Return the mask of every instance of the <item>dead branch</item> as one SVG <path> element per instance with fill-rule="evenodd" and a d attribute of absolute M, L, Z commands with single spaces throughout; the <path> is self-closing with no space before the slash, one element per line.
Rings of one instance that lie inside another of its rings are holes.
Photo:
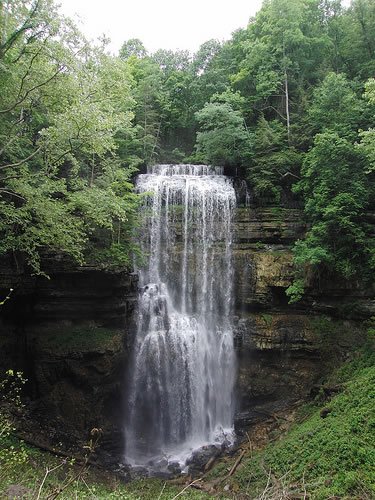
<path fill-rule="evenodd" d="M 94 427 L 91 431 L 91 438 L 88 443 L 84 448 L 87 452 L 86 456 L 80 468 L 77 473 L 73 476 L 66 483 L 59 487 L 47 497 L 47 500 L 54 500 L 65 490 L 73 483 L 77 480 L 80 479 L 83 473 L 87 466 L 88 466 L 91 454 L 94 452 L 98 444 L 100 437 L 102 433 L 102 430 Z"/>
<path fill-rule="evenodd" d="M 291 176 L 297 178 L 299 181 L 301 178 L 301 177 L 289 171 L 285 173 L 284 174 L 277 170 L 277 172 L 280 176 L 281 178 L 285 178 L 289 176 Z"/>
<path fill-rule="evenodd" d="M 227 477 L 229 477 L 233 475 L 241 462 L 246 452 L 246 449 L 244 449 L 239 456 L 232 467 Z"/>
<path fill-rule="evenodd" d="M 164 491 L 165 487 L 167 483 L 165 481 L 162 488 L 162 489 L 159 495 L 157 500 L 160 500 Z"/>
<path fill-rule="evenodd" d="M 0 166 L 0 171 L 9 168 L 14 168 L 19 166 L 25 163 L 31 159 L 41 150 L 41 146 L 39 146 L 35 151 L 26 158 L 15 163 L 6 165 Z"/>
<path fill-rule="evenodd" d="M 56 466 L 50 469 L 47 467 L 46 466 L 46 471 L 42 481 L 39 488 L 37 498 L 36 500 L 39 500 L 41 495 L 42 490 L 45 482 L 49 474 L 56 470 L 66 464 L 65 463 L 64 461 L 62 462 Z"/>
<path fill-rule="evenodd" d="M 1 188 L 0 189 L 0 197 L 2 193 L 3 193 L 8 195 L 22 200 L 25 201 L 25 198 L 22 196 L 12 191 L 9 191 L 5 189 Z"/>
<path fill-rule="evenodd" d="M 57 456 L 69 459 L 73 459 L 78 465 L 83 464 L 86 460 L 84 457 L 65 452 L 61 450 L 57 449 L 46 444 L 32 439 L 20 433 L 14 434 L 20 439 L 26 443 L 39 449 L 50 453 Z M 101 467 L 97 463 L 90 459 L 87 462 L 88 465 L 92 465 L 96 467 Z"/>
<path fill-rule="evenodd" d="M 211 469 L 215 462 L 218 457 L 218 455 L 213 455 L 205 465 L 204 468 L 204 472 L 208 472 Z"/>
<path fill-rule="evenodd" d="M 181 495 L 189 488 L 193 485 L 202 480 L 203 479 L 199 478 L 190 483 L 185 487 L 176 495 L 171 499 L 174 500 L 175 500 Z"/>

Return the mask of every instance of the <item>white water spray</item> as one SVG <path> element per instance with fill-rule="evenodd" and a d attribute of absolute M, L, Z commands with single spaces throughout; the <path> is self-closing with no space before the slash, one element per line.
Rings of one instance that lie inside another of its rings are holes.
<path fill-rule="evenodd" d="M 232 237 L 231 233 L 232 215 L 236 200 L 231 180 L 223 176 L 220 168 L 201 165 L 158 165 L 151 168 L 148 174 L 138 176 L 137 188 L 140 193 L 145 193 L 142 249 L 148 257 L 148 264 L 140 273 L 141 292 L 139 300 L 137 332 L 134 350 L 134 363 L 129 401 L 129 412 L 126 430 L 126 460 L 133 464 L 151 465 L 163 456 L 168 462 L 178 461 L 181 465 L 195 449 L 210 443 L 220 444 L 233 434 L 235 359 L 231 321 L 233 268 L 231 251 Z"/>

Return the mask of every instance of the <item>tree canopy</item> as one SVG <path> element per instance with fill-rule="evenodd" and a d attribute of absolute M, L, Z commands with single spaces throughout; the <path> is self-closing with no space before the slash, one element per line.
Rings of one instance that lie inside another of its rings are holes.
<path fill-rule="evenodd" d="M 248 182 L 253 205 L 278 205 L 303 208 L 310 228 L 305 239 L 296 245 L 296 263 L 303 275 L 306 265 L 318 270 L 326 269 L 344 276 L 370 276 L 374 269 L 373 245 L 366 214 L 374 209 L 375 123 L 375 4 L 369 0 L 353 0 L 347 8 L 338 0 L 265 0 L 262 7 L 246 28 L 237 30 L 228 41 L 207 40 L 193 56 L 185 51 L 159 50 L 150 55 L 140 39 L 125 40 L 117 57 L 109 54 L 104 41 L 94 46 L 88 43 L 70 20 L 60 15 L 53 0 L 9 0 L 2 3 L 0 41 L 0 252 L 21 252 L 35 272 L 39 272 L 41 252 L 47 248 L 63 251 L 79 261 L 86 259 L 130 263 L 138 196 L 133 192 L 132 177 L 138 167 L 157 162 L 207 162 L 225 166 Z M 296 286 L 291 292 L 295 299 L 298 295 Z"/>

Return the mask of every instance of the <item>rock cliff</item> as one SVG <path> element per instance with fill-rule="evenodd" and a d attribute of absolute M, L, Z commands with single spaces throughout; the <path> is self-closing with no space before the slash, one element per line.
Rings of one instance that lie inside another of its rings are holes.
<path fill-rule="evenodd" d="M 78 267 L 61 256 L 46 255 L 43 260 L 43 269 L 48 276 L 30 276 L 25 269 L 10 259 L 0 261 L 1 297 L 5 297 L 10 288 L 14 290 L 10 298 L 0 310 L 0 367 L 2 371 L 10 368 L 22 371 L 28 380 L 26 394 L 26 415 L 21 425 L 23 431 L 54 447 L 63 442 L 65 448 L 80 449 L 85 441 L 91 429 L 95 427 L 103 429 L 102 446 L 120 452 L 122 445 L 121 439 L 124 389 L 128 363 L 128 344 L 132 331 L 132 315 L 137 296 L 137 276 L 122 269 L 105 270 L 92 267 Z"/>
<path fill-rule="evenodd" d="M 21 369 L 29 381 L 27 385 L 27 415 L 22 425 L 25 432 L 35 435 L 54 446 L 61 442 L 67 447 L 77 448 L 84 442 L 91 428 L 103 428 L 102 448 L 116 460 L 120 458 L 123 442 L 122 433 L 126 387 L 126 375 L 130 370 L 129 351 L 134 331 L 133 312 L 137 296 L 137 276 L 122 269 L 107 270 L 89 266 L 78 267 L 61 256 L 44 255 L 43 268 L 50 278 L 30 276 L 21 264 L 9 259 L 0 261 L 0 300 L 13 288 L 11 298 L 0 309 L 0 369 Z M 239 208 L 235 216 L 233 253 L 235 272 L 235 341 L 238 357 L 237 409 L 236 426 L 238 430 L 308 395 L 312 387 L 340 360 L 345 359 L 352 346 L 362 342 L 363 336 L 357 322 L 375 314 L 374 290 L 364 290 L 354 284 L 340 283 L 326 277 L 319 282 L 312 280 L 304 300 L 297 307 L 288 305 L 285 290 L 293 281 L 292 243 L 302 236 L 306 228 L 299 210 Z"/>
<path fill-rule="evenodd" d="M 308 396 L 312 386 L 324 378 L 334 365 L 346 358 L 353 346 L 359 345 L 364 339 L 358 320 L 370 318 L 375 312 L 374 290 L 362 289 L 359 284 L 340 282 L 329 277 L 312 278 L 303 300 L 295 305 L 289 305 L 285 290 L 292 283 L 294 275 L 292 243 L 302 237 L 306 228 L 301 210 L 271 208 L 265 209 L 239 208 L 234 223 L 235 242 L 233 252 L 235 263 L 235 296 L 236 306 L 235 339 L 239 362 L 237 428 L 249 424 L 297 400 Z"/>

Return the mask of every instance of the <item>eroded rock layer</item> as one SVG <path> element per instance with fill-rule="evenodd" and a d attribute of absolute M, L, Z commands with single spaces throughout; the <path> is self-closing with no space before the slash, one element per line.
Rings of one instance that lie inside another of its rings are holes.
<path fill-rule="evenodd" d="M 13 258 L 0 262 L 0 300 L 13 288 L 12 296 L 0 310 L 0 369 L 21 369 L 29 381 L 27 385 L 27 414 L 22 424 L 25 431 L 55 446 L 61 441 L 76 448 L 82 445 L 92 427 L 103 427 L 102 447 L 113 461 L 121 456 L 123 443 L 122 428 L 129 349 L 134 337 L 133 309 L 137 298 L 137 276 L 121 269 L 105 270 L 93 267 L 78 267 L 61 257 L 46 255 L 42 265 L 50 278 L 30 276 Z M 327 276 L 312 276 L 304 300 L 296 306 L 288 305 L 285 290 L 293 280 L 292 243 L 303 235 L 306 228 L 299 210 L 238 208 L 234 221 L 233 263 L 234 271 L 234 338 L 238 361 L 236 426 L 238 430 L 308 395 L 312 387 L 340 360 L 345 359 L 349 350 L 362 339 L 357 322 L 375 315 L 374 291 L 363 289 L 355 283 L 338 282 Z M 183 251 L 182 238 L 176 227 L 176 252 Z"/>

